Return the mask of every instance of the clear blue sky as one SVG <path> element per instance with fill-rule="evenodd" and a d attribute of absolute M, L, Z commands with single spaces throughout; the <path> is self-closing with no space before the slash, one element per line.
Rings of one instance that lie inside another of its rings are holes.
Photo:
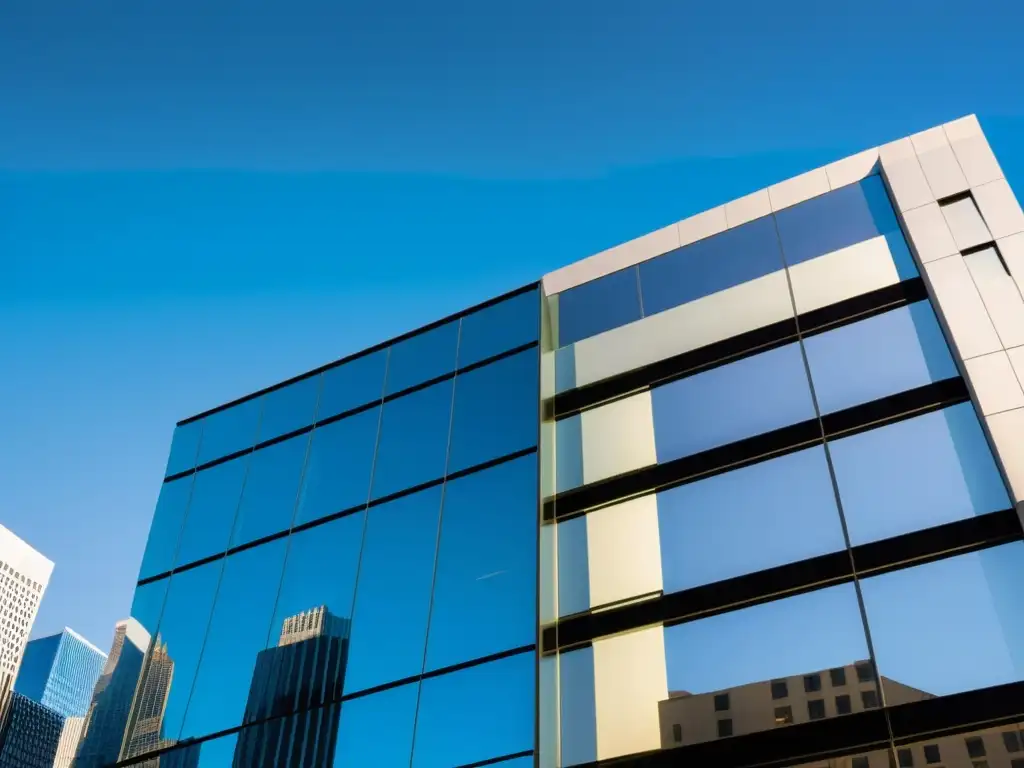
<path fill-rule="evenodd" d="M 973 111 L 979 114 L 1018 194 L 1024 182 L 1024 101 L 1021 97 L 1020 4 L 1009 0 L 963 5 L 938 0 L 826 4 L 802 0 L 776 3 L 582 2 L 307 2 L 203 2 L 7 0 L 0 13 L 0 520 L 57 562 L 35 629 L 36 636 L 70 625 L 103 647 L 128 607 L 175 420 L 512 288 L 582 256 L 830 160 Z"/>

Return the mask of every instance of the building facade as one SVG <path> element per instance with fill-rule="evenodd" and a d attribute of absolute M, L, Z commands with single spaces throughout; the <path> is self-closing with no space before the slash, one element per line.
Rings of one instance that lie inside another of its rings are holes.
<path fill-rule="evenodd" d="M 78 745 L 80 741 L 85 718 L 81 716 L 71 716 L 65 718 L 61 731 L 53 763 L 53 768 L 71 768 L 76 754 Z"/>
<path fill-rule="evenodd" d="M 107 658 L 106 654 L 71 629 L 65 628 L 62 632 L 28 642 L 26 646 L 22 663 L 15 685 L 16 691 L 66 717 L 82 717 L 87 713 L 95 685 Z"/>
<path fill-rule="evenodd" d="M 52 768 L 56 757 L 64 723 L 63 716 L 44 706 L 16 692 L 12 692 L 0 726 L 0 768 Z"/>
<path fill-rule="evenodd" d="M 411 333 L 178 424 L 140 573 L 131 615 L 151 638 L 146 659 L 174 661 L 164 707 L 147 706 L 145 663 L 122 743 L 121 766 L 197 759 L 202 768 L 258 766 L 672 766 L 846 768 L 930 765 L 1024 768 L 1019 724 L 1024 717 L 1024 319 L 1024 217 L 975 118 L 964 118 L 774 185 L 544 276 L 542 280 Z"/>

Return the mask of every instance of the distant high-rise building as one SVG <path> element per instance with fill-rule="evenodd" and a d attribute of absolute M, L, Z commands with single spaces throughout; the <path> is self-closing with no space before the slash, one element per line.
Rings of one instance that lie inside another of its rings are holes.
<path fill-rule="evenodd" d="M 0 768 L 53 768 L 64 722 L 62 715 L 16 692 L 12 692 L 3 719 L 0 723 Z"/>
<path fill-rule="evenodd" d="M 0 717 L 2 717 L 8 694 L 13 688 L 28 637 L 54 566 L 52 562 L 6 528 L 0 524 Z"/>
<path fill-rule="evenodd" d="M 80 740 L 85 718 L 81 716 L 70 716 L 65 719 L 58 744 L 56 755 L 54 759 L 53 768 L 70 768 L 74 760 L 78 744 Z"/>
<path fill-rule="evenodd" d="M 123 757 L 129 758 L 174 744 L 165 739 L 162 732 L 162 721 L 173 676 L 174 662 L 169 656 L 166 643 L 162 643 L 158 635 L 139 682 L 132 718 L 131 737 L 125 746 Z"/>
<path fill-rule="evenodd" d="M 25 648 L 21 668 L 15 683 L 16 691 L 66 717 L 82 717 L 87 713 L 95 685 L 108 655 L 68 627 L 59 633 L 30 641 Z"/>

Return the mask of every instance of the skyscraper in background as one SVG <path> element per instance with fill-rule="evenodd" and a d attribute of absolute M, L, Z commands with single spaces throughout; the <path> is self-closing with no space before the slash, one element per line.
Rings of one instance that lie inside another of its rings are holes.
<path fill-rule="evenodd" d="M 73 630 L 66 628 L 59 633 L 30 641 L 25 648 L 22 664 L 15 685 L 16 691 L 66 717 L 83 716 L 87 713 L 95 686 L 107 658 L 106 654 Z"/>
<path fill-rule="evenodd" d="M 64 723 L 64 717 L 45 706 L 16 692 L 11 692 L 8 707 L 0 721 L 0 768 L 53 768 Z"/>

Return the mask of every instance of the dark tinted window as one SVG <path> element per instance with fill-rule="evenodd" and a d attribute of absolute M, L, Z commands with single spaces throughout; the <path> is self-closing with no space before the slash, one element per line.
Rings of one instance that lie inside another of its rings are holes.
<path fill-rule="evenodd" d="M 826 715 L 824 699 L 814 699 L 812 700 L 808 700 L 808 715 L 811 720 L 823 719 Z"/>
<path fill-rule="evenodd" d="M 1020 734 L 1016 731 L 1007 731 L 1002 734 L 1003 743 L 1007 751 L 1013 753 L 1021 750 L 1021 741 Z"/>
<path fill-rule="evenodd" d="M 419 683 L 413 683 L 344 702 L 342 715 L 337 739 L 333 768 L 347 768 L 351 766 L 408 766 L 412 751 L 413 733 L 419 689 Z"/>
<path fill-rule="evenodd" d="M 804 688 L 805 692 L 815 692 L 821 690 L 821 679 L 820 674 L 804 675 Z"/>
<path fill-rule="evenodd" d="M 720 719 L 717 723 L 717 733 L 719 737 L 728 737 L 733 735 L 733 724 L 731 719 Z"/>
<path fill-rule="evenodd" d="M 913 768 L 914 764 L 914 759 L 912 750 L 908 748 L 898 750 L 898 759 L 900 768 Z"/>
<path fill-rule="evenodd" d="M 865 709 L 878 707 L 878 701 L 877 692 L 874 690 L 866 690 L 861 692 L 862 703 Z"/>
<path fill-rule="evenodd" d="M 247 454 L 230 461 L 199 471 L 196 475 L 176 559 L 179 566 L 226 550 L 245 481 L 246 467 L 251 455 Z"/>
<path fill-rule="evenodd" d="M 836 712 L 840 715 L 844 714 L 848 714 L 852 712 L 852 703 L 849 695 L 844 694 L 835 697 Z"/>
<path fill-rule="evenodd" d="M 924 754 L 926 763 L 933 764 L 941 762 L 941 755 L 939 745 L 926 745 L 924 748 Z"/>
<path fill-rule="evenodd" d="M 784 680 L 771 681 L 771 693 L 773 699 L 780 699 L 788 697 L 788 683 Z"/>
<path fill-rule="evenodd" d="M 320 375 L 305 378 L 281 388 L 267 393 L 263 397 L 263 411 L 260 421 L 258 441 L 263 442 L 312 424 L 315 415 L 321 380 Z"/>
<path fill-rule="evenodd" d="M 452 321 L 428 331 L 420 333 L 396 343 L 391 347 L 388 361 L 385 394 L 392 394 L 453 371 L 456 366 L 456 358 L 459 333 L 459 321 Z"/>
<path fill-rule="evenodd" d="M 636 320 L 642 316 L 636 267 L 631 267 L 580 285 L 558 294 L 558 313 L 557 346 L 564 346 Z"/>
<path fill-rule="evenodd" d="M 194 478 L 193 474 L 162 484 L 144 553 L 139 578 L 143 579 L 170 570 L 174 563 L 174 557 L 187 508 Z"/>
<path fill-rule="evenodd" d="M 714 695 L 714 707 L 715 711 L 727 711 L 730 707 L 730 701 L 728 693 Z"/>
<path fill-rule="evenodd" d="M 383 395 L 384 380 L 388 357 L 388 349 L 382 349 L 355 359 L 324 372 L 316 418 L 320 421 L 380 399 Z"/>
<path fill-rule="evenodd" d="M 537 290 L 532 290 L 463 317 L 461 323 L 458 357 L 458 366 L 462 368 L 521 345 L 538 340 L 540 319 L 540 298 Z"/>
<path fill-rule="evenodd" d="M 981 737 L 970 737 L 965 739 L 965 745 L 969 756 L 973 758 L 978 758 L 987 756 L 984 742 Z"/>
<path fill-rule="evenodd" d="M 846 672 L 845 668 L 835 668 L 829 671 L 832 686 L 839 687 L 846 685 Z"/>
<path fill-rule="evenodd" d="M 170 475 L 191 469 L 195 466 L 198 454 L 203 422 L 199 420 L 175 428 L 165 474 Z"/>
<path fill-rule="evenodd" d="M 793 718 L 792 707 L 789 705 L 779 707 L 774 708 L 774 717 L 776 725 L 784 725 L 793 723 Z"/>
<path fill-rule="evenodd" d="M 247 543 L 268 535 L 288 530 L 297 501 L 300 482 L 310 437 L 307 433 L 258 450 L 251 455 L 241 500 L 231 537 L 231 547 Z"/>
<path fill-rule="evenodd" d="M 202 464 L 250 447 L 256 443 L 262 403 L 262 398 L 255 398 L 205 417 L 197 464 Z"/>

